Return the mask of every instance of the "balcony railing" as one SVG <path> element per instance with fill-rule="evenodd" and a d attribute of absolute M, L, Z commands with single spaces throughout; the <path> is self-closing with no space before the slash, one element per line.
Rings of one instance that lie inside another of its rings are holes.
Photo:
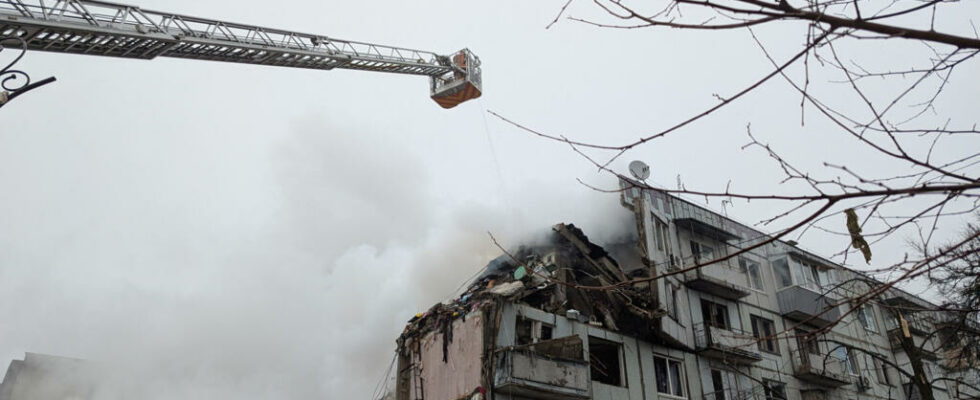
<path fill-rule="evenodd" d="M 586 399 L 590 397 L 589 373 L 589 363 L 583 360 L 558 357 L 537 351 L 527 346 L 501 349 L 496 353 L 497 361 L 494 373 L 494 387 L 506 393 L 541 399 Z M 578 340 L 577 344 L 581 347 L 581 339 L 574 335 L 571 339 Z M 556 339 L 548 342 L 558 342 L 565 339 Z"/>
<path fill-rule="evenodd" d="M 794 375 L 799 379 L 816 384 L 829 387 L 838 387 L 851 383 L 851 376 L 847 374 L 843 361 L 833 356 L 825 354 L 814 354 L 802 349 L 792 356 L 794 371 Z"/>
<path fill-rule="evenodd" d="M 702 398 L 704 400 L 764 400 L 765 396 L 757 391 L 749 390 L 725 389 L 720 391 L 706 392 Z"/>
<path fill-rule="evenodd" d="M 762 357 L 758 350 L 757 339 L 752 335 L 733 328 L 724 329 L 701 323 L 695 325 L 695 343 L 696 351 L 703 356 L 729 361 L 738 364 L 745 364 L 760 361 Z"/>
<path fill-rule="evenodd" d="M 835 305 L 834 294 L 799 285 L 783 288 L 777 295 L 777 298 L 782 316 L 788 318 L 820 327 L 826 326 L 838 320 L 841 316 L 840 309 Z"/>
<path fill-rule="evenodd" d="M 735 261 L 730 259 L 723 261 L 703 266 L 694 270 L 687 271 L 678 276 L 689 288 L 732 300 L 737 300 L 752 294 L 748 287 L 748 275 L 735 265 Z M 698 261 L 692 258 L 685 258 L 683 267 L 687 268 L 697 265 Z"/>

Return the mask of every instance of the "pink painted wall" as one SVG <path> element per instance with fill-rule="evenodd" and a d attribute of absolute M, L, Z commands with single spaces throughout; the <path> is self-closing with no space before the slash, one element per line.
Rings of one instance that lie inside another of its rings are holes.
<path fill-rule="evenodd" d="M 481 385 L 481 373 L 483 342 L 483 313 L 477 312 L 467 315 L 465 322 L 460 318 L 453 322 L 453 335 L 447 351 L 447 362 L 443 362 L 442 331 L 432 332 L 423 337 L 421 345 L 421 361 L 425 400 L 456 400 L 471 393 Z"/>

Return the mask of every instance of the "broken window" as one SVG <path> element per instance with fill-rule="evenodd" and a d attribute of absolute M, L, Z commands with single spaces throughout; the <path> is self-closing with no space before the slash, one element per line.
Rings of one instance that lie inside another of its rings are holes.
<path fill-rule="evenodd" d="M 654 357 L 655 375 L 658 393 L 680 397 L 684 397 L 684 375 L 681 361 L 655 356 Z"/>
<path fill-rule="evenodd" d="M 712 327 L 728 330 L 730 326 L 727 307 L 723 305 L 702 299 L 701 304 L 702 316 L 704 323 Z"/>
<path fill-rule="evenodd" d="M 589 351 L 591 380 L 609 385 L 618 386 L 625 386 L 622 371 L 622 353 L 620 344 L 611 341 L 589 336 Z"/>
<path fill-rule="evenodd" d="M 788 260 L 784 257 L 772 261 L 771 263 L 775 278 L 776 283 L 780 289 L 789 286 L 793 285 L 789 267 Z"/>
<path fill-rule="evenodd" d="M 775 337 L 776 333 L 774 322 L 771 320 L 754 315 L 750 315 L 751 319 L 753 334 L 758 340 L 758 348 L 763 351 L 775 354 L 779 354 L 779 351 L 777 341 Z"/>
<path fill-rule="evenodd" d="M 552 339 L 553 328 L 549 325 L 541 323 L 540 326 L 538 338 L 536 338 L 540 341 L 548 340 Z"/>
<path fill-rule="evenodd" d="M 770 380 L 763 380 L 763 386 L 766 400 L 785 400 L 788 398 L 786 397 L 785 384 L 784 383 Z"/>
<path fill-rule="evenodd" d="M 692 255 L 695 262 L 698 263 L 709 261 L 715 259 L 714 248 L 710 246 L 691 240 L 690 244 Z"/>
<path fill-rule="evenodd" d="M 542 322 L 530 319 L 523 316 L 518 316 L 515 329 L 516 337 L 515 341 L 517 345 L 523 345 L 535 343 L 544 340 L 548 340 L 552 338 L 553 326 L 546 324 Z"/>
<path fill-rule="evenodd" d="M 743 258 L 739 258 L 739 264 L 742 270 L 748 275 L 750 287 L 757 290 L 764 290 L 763 281 L 759 264 L 757 262 Z"/>

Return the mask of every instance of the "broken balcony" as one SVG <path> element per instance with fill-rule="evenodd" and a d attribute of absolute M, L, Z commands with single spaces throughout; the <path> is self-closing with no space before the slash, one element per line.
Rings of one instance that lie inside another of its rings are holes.
<path fill-rule="evenodd" d="M 850 377 L 846 372 L 844 364 L 840 359 L 826 354 L 815 354 L 805 351 L 801 351 L 792 356 L 794 370 L 794 374 L 798 379 L 819 385 L 834 388 L 846 385 L 852 382 Z"/>
<path fill-rule="evenodd" d="M 934 330 L 932 320 L 924 315 L 916 313 L 908 313 L 903 316 L 906 319 L 909 331 L 912 335 L 926 336 L 931 335 Z M 898 319 L 893 317 L 886 318 L 887 330 L 889 335 L 900 334 L 902 330 Z"/>
<path fill-rule="evenodd" d="M 836 306 L 834 296 L 805 286 L 795 285 L 783 289 L 776 294 L 781 314 L 787 318 L 819 327 L 824 327 L 838 320 L 841 316 L 840 309 Z"/>
<path fill-rule="evenodd" d="M 938 361 L 943 357 L 936 349 L 932 341 L 927 338 L 913 336 L 912 340 L 921 358 L 933 361 Z M 888 330 L 888 336 L 890 345 L 893 351 L 904 353 L 905 350 L 901 343 L 902 330 L 900 328 Z M 924 345 L 924 340 L 928 341 Z M 910 331 L 912 330 L 910 326 Z"/>
<path fill-rule="evenodd" d="M 701 323 L 694 326 L 696 350 L 700 355 L 736 364 L 748 364 L 763 360 L 757 349 L 757 339 L 752 335 L 736 329 L 724 329 Z"/>
<path fill-rule="evenodd" d="M 577 335 L 564 338 L 544 341 L 531 345 L 511 347 L 498 350 L 496 354 L 497 361 L 494 373 L 494 388 L 503 392 L 524 397 L 539 399 L 590 399 L 589 363 L 584 360 L 582 340 Z"/>
<path fill-rule="evenodd" d="M 727 260 L 711 264 L 677 275 L 688 287 L 695 290 L 731 300 L 737 300 L 752 294 L 748 287 L 748 275 L 734 266 L 732 260 Z M 688 261 L 686 268 L 695 265 L 694 261 Z"/>

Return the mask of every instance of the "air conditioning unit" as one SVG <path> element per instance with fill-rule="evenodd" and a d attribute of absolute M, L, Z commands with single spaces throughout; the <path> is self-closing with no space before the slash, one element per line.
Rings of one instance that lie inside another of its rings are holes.
<path fill-rule="evenodd" d="M 862 391 L 866 391 L 872 388 L 870 378 L 863 376 L 859 376 L 861 377 L 857 377 L 856 383 L 858 390 Z"/>

